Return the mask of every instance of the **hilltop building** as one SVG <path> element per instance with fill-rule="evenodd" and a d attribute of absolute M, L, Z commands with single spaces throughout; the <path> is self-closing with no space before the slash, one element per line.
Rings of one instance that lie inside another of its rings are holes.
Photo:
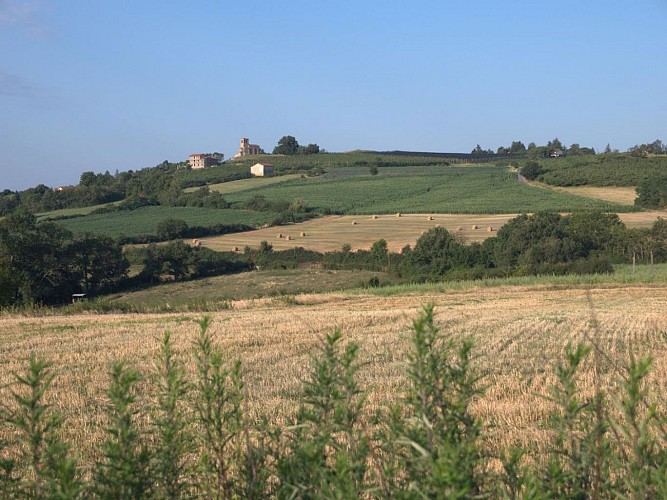
<path fill-rule="evenodd" d="M 269 163 L 257 163 L 250 167 L 250 171 L 253 176 L 268 176 L 273 174 L 273 165 Z"/>
<path fill-rule="evenodd" d="M 262 149 L 259 145 L 254 144 L 250 144 L 248 138 L 242 138 L 240 141 L 240 147 L 234 158 L 251 155 L 256 155 L 264 153 Z"/>
<path fill-rule="evenodd" d="M 189 156 L 188 161 L 192 169 L 201 169 L 211 167 L 219 164 L 220 163 L 219 159 L 210 154 L 198 153 L 194 153 Z"/>

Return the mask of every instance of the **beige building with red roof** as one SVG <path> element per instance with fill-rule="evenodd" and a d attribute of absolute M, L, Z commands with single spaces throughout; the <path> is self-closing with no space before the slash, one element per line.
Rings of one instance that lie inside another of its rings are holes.
<path fill-rule="evenodd" d="M 211 155 L 202 153 L 194 153 L 189 156 L 188 161 L 192 169 L 201 169 L 210 167 L 220 164 L 219 160 Z"/>

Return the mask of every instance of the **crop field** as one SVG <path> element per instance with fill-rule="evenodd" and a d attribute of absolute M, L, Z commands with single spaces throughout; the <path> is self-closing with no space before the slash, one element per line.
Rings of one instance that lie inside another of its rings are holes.
<path fill-rule="evenodd" d="M 460 160 L 449 158 L 441 158 L 430 156 L 416 156 L 384 155 L 380 153 L 361 151 L 350 151 L 350 152 L 287 156 L 281 155 L 257 155 L 229 160 L 224 165 L 249 167 L 253 164 L 259 162 L 267 162 L 272 163 L 277 171 L 302 171 L 314 168 L 335 169 L 341 167 L 363 167 L 367 170 L 369 165 L 374 164 L 382 166 L 413 166 L 445 164 L 455 164 Z"/>
<path fill-rule="evenodd" d="M 398 401 L 406 384 L 405 365 L 410 346 L 409 326 L 423 304 L 435 303 L 436 319 L 451 338 L 474 337 L 476 362 L 484 377 L 485 394 L 474 403 L 473 411 L 484 420 L 488 434 L 486 446 L 495 451 L 519 443 L 538 454 L 546 449 L 544 423 L 551 406 L 544 398 L 555 382 L 554 365 L 562 359 L 566 344 L 593 339 L 604 354 L 597 368 L 603 387 L 614 387 L 620 379 L 620 365 L 632 355 L 653 355 L 654 365 L 648 380 L 653 396 L 667 384 L 667 286 L 663 284 L 578 287 L 555 285 L 506 286 L 490 288 L 474 287 L 442 293 L 425 287 L 417 292 L 386 296 L 351 294 L 297 295 L 286 301 L 279 297 L 233 302 L 229 309 L 213 313 L 212 329 L 228 360 L 241 359 L 250 414 L 267 416 L 275 423 L 287 422 L 295 410 L 295 399 L 301 392 L 301 381 L 310 373 L 309 360 L 322 336 L 340 327 L 345 342 L 355 341 L 361 345 L 360 383 L 367 390 L 370 412 L 390 401 Z M 47 399 L 65 418 L 65 437 L 75 445 L 84 465 L 95 455 L 103 438 L 105 390 L 112 361 L 123 357 L 148 374 L 158 349 L 158 338 L 168 329 L 190 372 L 194 369 L 194 359 L 188 353 L 197 334 L 197 313 L 157 314 L 34 316 L 6 314 L 0 317 L 0 399 L 9 399 L 11 373 L 23 370 L 31 353 L 57 362 L 56 378 Z M 593 360 L 586 361 L 578 379 L 584 395 L 590 395 L 595 388 Z M 664 411 L 664 394 L 661 395 L 659 411 Z"/>
<path fill-rule="evenodd" d="M 546 171 L 537 178 L 541 181 L 556 186 L 580 186 L 584 185 L 599 186 L 637 186 L 645 179 L 650 177 L 667 175 L 667 156 L 657 156 L 645 158 L 635 157 L 627 155 L 612 154 L 610 155 L 602 155 L 558 158 L 540 160 L 541 167 Z"/>
<path fill-rule="evenodd" d="M 237 247 L 241 251 L 246 245 L 256 249 L 262 241 L 268 241 L 276 251 L 299 247 L 322 252 L 341 250 L 342 244 L 350 244 L 353 249 L 369 249 L 374 242 L 382 238 L 386 240 L 390 251 L 398 252 L 406 245 L 414 245 L 423 232 L 439 225 L 456 235 L 465 243 L 480 242 L 487 238 L 495 235 L 497 230 L 508 221 L 514 218 L 516 214 L 475 215 L 461 214 L 401 214 L 401 218 L 395 215 L 361 216 L 327 216 L 301 223 L 284 226 L 265 228 L 252 231 L 204 238 L 202 245 L 217 251 L 230 251 Z M 658 211 L 620 213 L 620 218 L 629 227 L 650 227 L 659 216 L 667 217 L 667 213 Z"/>
<path fill-rule="evenodd" d="M 115 205 L 120 202 L 113 202 L 109 204 L 104 204 L 85 207 L 81 207 L 62 209 L 55 210 L 36 214 L 37 220 L 45 220 L 60 217 L 87 215 L 97 209 L 105 207 L 109 205 Z"/>
<path fill-rule="evenodd" d="M 256 195 L 262 195 L 271 200 L 292 200 L 298 198 L 304 199 L 310 207 L 319 212 L 328 211 L 347 214 L 404 213 L 423 213 L 427 211 L 439 213 L 482 213 L 489 214 L 546 211 L 568 212 L 594 209 L 621 212 L 634 210 L 630 207 L 559 192 L 531 187 L 518 182 L 515 174 L 502 167 L 453 167 L 439 166 L 430 168 L 426 174 L 383 175 L 381 170 L 377 176 L 327 178 L 323 177 L 297 179 L 235 193 L 229 193 L 228 201 L 241 204 Z"/>
<path fill-rule="evenodd" d="M 155 234 L 156 225 L 163 219 L 182 219 L 190 226 L 209 226 L 217 224 L 244 224 L 250 226 L 259 226 L 274 220 L 277 214 L 270 212 L 258 212 L 245 210 L 223 209 L 213 209 L 189 207 L 168 207 L 154 206 L 141 208 L 131 211 L 121 211 L 90 215 L 58 221 L 68 229 L 75 233 L 87 232 L 105 234 L 115 238 L 122 235 L 127 236 L 134 236 L 150 234 Z"/>

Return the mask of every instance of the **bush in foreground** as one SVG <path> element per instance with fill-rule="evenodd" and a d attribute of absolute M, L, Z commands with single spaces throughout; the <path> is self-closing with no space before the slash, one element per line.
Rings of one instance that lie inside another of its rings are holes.
<path fill-rule="evenodd" d="M 244 412 L 244 388 L 240 362 L 228 363 L 209 331 L 210 319 L 200 321 L 200 333 L 192 348 L 196 369 L 193 375 L 186 375 L 182 354 L 174 351 L 170 335 L 165 334 L 151 374 L 142 374 L 122 361 L 112 366 L 107 394 L 106 434 L 97 463 L 80 465 L 70 445 L 61 439 L 62 419 L 44 400 L 53 378 L 50 363 L 32 357 L 25 373 L 15 375 L 13 404 L 2 408 L 0 435 L 10 439 L 0 443 L 0 491 L 8 498 L 355 498 L 664 498 L 667 494 L 667 437 L 662 402 L 649 398 L 646 380 L 652 360 L 631 358 L 620 372 L 619 394 L 608 394 L 598 387 L 594 394 L 584 396 L 578 386 L 578 372 L 594 346 L 567 346 L 564 359 L 556 369 L 556 382 L 548 398 L 553 404 L 548 452 L 544 455 L 528 456 L 524 449 L 507 449 L 492 457 L 485 442 L 489 428 L 470 409 L 483 390 L 471 339 L 457 340 L 441 332 L 434 321 L 433 307 L 427 307 L 413 323 L 412 350 L 408 357 L 407 386 L 399 404 L 388 406 L 370 414 L 359 378 L 358 344 L 345 343 L 339 331 L 325 337 L 312 361 L 293 422 L 285 426 L 254 421 Z M 492 460 L 502 464 L 500 469 L 488 467 Z M 596 367 L 601 352 L 595 352 Z"/>

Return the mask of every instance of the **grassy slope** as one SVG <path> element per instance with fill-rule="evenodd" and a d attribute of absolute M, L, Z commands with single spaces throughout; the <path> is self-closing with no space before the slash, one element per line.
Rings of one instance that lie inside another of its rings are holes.
<path fill-rule="evenodd" d="M 645 158 L 632 157 L 627 155 L 612 154 L 608 155 L 600 155 L 539 160 L 546 172 L 538 177 L 539 181 L 558 186 L 580 186 L 584 185 L 599 186 L 637 186 L 646 178 L 656 176 L 667 176 L 667 156 L 660 156 Z"/>
<path fill-rule="evenodd" d="M 271 177 L 256 177 L 221 183 L 208 186 L 210 190 L 218 192 L 225 195 L 251 189 L 265 187 L 269 185 L 280 183 L 297 178 L 301 178 L 301 174 L 288 174 L 286 175 Z M 199 188 L 189 188 L 184 191 L 191 192 L 196 190 Z"/>
<path fill-rule="evenodd" d="M 329 292 L 347 290 L 352 294 L 370 294 L 382 296 L 391 296 L 409 293 L 423 294 L 430 293 L 443 293 L 480 288 L 501 288 L 509 286 L 550 286 L 572 288 L 591 286 L 600 287 L 613 287 L 644 284 L 661 285 L 667 284 L 667 264 L 659 264 L 652 267 L 639 265 L 633 272 L 632 265 L 617 265 L 613 274 L 602 275 L 536 276 L 422 284 L 389 285 L 393 279 L 385 273 L 365 271 L 337 271 L 310 269 L 256 271 L 208 278 L 180 283 L 169 283 L 143 290 L 113 296 L 108 300 L 113 304 L 131 304 L 136 310 L 159 311 L 198 309 L 211 310 L 229 307 L 229 302 L 268 297 Z M 385 286 L 370 289 L 365 287 L 371 277 L 377 277 Z"/>
<path fill-rule="evenodd" d="M 154 234 L 157 223 L 165 219 L 181 219 L 191 226 L 208 226 L 218 224 L 245 224 L 251 226 L 258 226 L 269 222 L 275 218 L 278 214 L 266 212 L 258 212 L 227 209 L 212 209 L 188 207 L 156 207 L 147 207 L 131 211 L 123 211 L 93 215 L 58 221 L 74 233 L 81 232 L 103 233 L 115 237 L 122 235 L 129 236 L 148 234 Z"/>
<path fill-rule="evenodd" d="M 177 309 L 191 305 L 208 306 L 215 310 L 220 304 L 228 301 L 252 299 L 270 296 L 287 296 L 296 294 L 329 292 L 362 287 L 374 276 L 384 283 L 390 279 L 383 272 L 306 269 L 285 270 L 255 271 L 223 276 L 212 277 L 188 282 L 163 284 L 155 287 L 116 296 L 110 299 L 111 303 L 128 303 L 138 308 L 155 308 L 164 310 L 166 305 Z"/>
<path fill-rule="evenodd" d="M 229 200 L 240 204 L 255 195 L 263 195 L 272 200 L 291 200 L 298 197 L 305 199 L 309 205 L 319 211 L 327 209 L 340 213 L 361 214 L 403 212 L 410 213 L 434 212 L 439 213 L 509 213 L 542 211 L 546 210 L 564 212 L 592 209 L 615 211 L 629 211 L 629 207 L 552 191 L 530 187 L 517 182 L 515 175 L 500 167 L 432 167 L 427 175 L 408 172 L 404 175 L 382 175 L 358 177 L 316 178 L 297 179 L 228 195 Z"/>

